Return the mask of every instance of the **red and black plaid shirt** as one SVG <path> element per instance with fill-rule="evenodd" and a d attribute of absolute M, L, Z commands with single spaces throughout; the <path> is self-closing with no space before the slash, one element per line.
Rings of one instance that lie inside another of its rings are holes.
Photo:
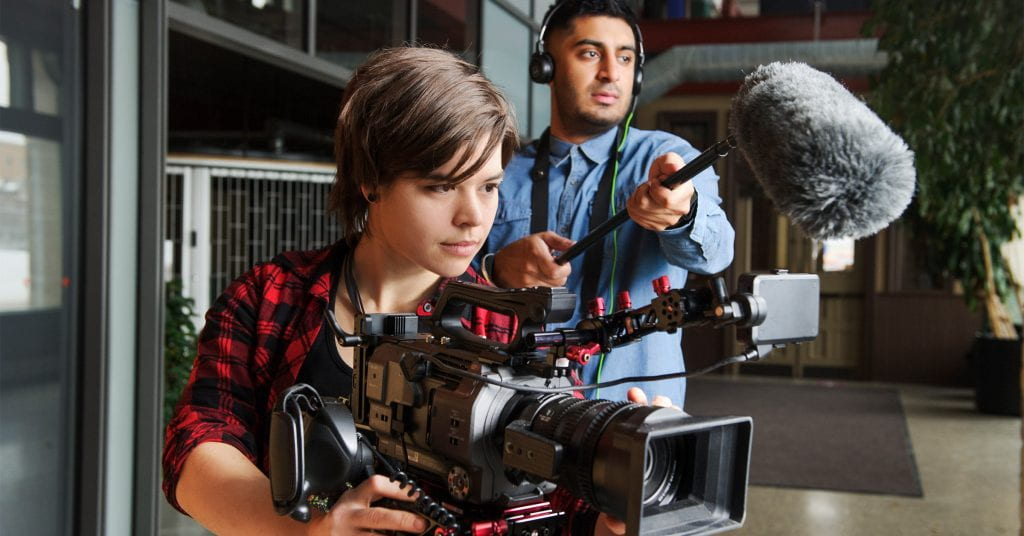
<path fill-rule="evenodd" d="M 166 431 L 163 461 L 163 489 L 170 503 L 181 511 L 175 497 L 175 489 L 188 454 L 198 445 L 209 440 L 233 445 L 264 472 L 268 472 L 267 444 L 272 410 L 281 392 L 294 383 L 305 360 L 324 323 L 324 311 L 330 302 L 332 278 L 337 276 L 341 258 L 347 253 L 347 245 L 339 244 L 316 251 L 283 253 L 268 263 L 260 264 L 230 284 L 206 314 L 206 324 L 199 336 L 197 355 L 190 378 Z M 477 308 L 470 326 L 475 334 L 502 342 L 509 338 L 509 318 Z M 459 280 L 487 284 L 471 267 Z M 436 296 L 420 305 L 418 313 L 426 316 Z"/>

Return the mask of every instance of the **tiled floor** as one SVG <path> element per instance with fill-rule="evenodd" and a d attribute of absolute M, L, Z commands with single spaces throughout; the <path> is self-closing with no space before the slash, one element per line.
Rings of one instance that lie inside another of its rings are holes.
<path fill-rule="evenodd" d="M 1021 499 L 1020 495 L 1021 419 L 984 415 L 974 411 L 971 390 L 912 386 L 901 386 L 901 393 L 917 464 L 924 491 L 924 498 L 912 498 L 864 494 L 762 487 L 750 487 L 746 524 L 731 534 L 756 536 L 849 535 L 1017 535 L 1020 530 Z M 181 515 L 163 516 L 161 535 L 186 536 L 205 534 Z"/>
<path fill-rule="evenodd" d="M 1020 497 L 1021 419 L 984 415 L 974 411 L 972 390 L 903 386 L 901 393 L 924 495 L 919 498 L 761 487 L 750 488 L 746 526 L 733 534 L 765 536 L 841 535 L 1017 535 L 1020 527 Z"/>

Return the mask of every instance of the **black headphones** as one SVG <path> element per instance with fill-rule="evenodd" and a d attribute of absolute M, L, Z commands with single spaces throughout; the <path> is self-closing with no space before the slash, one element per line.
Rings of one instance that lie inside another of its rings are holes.
<path fill-rule="evenodd" d="M 532 81 L 539 84 L 547 84 L 553 79 L 555 66 L 553 57 L 544 50 L 546 32 L 553 16 L 564 3 L 558 0 L 549 9 L 543 21 L 529 64 L 529 74 Z M 642 86 L 643 68 L 645 58 L 641 31 L 635 22 L 630 22 L 638 50 L 637 61 L 635 65 L 632 94 L 633 100 L 639 95 Z"/>

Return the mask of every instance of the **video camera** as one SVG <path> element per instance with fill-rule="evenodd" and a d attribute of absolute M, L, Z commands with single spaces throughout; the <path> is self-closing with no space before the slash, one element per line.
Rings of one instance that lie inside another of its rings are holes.
<path fill-rule="evenodd" d="M 545 324 L 567 321 L 573 313 L 576 297 L 563 288 L 500 289 L 452 281 L 445 287 L 429 319 L 400 313 L 358 316 L 354 335 L 334 327 L 341 344 L 355 347 L 351 400 L 322 399 L 309 385 L 291 386 L 277 403 L 270 429 L 270 473 L 273 501 L 278 513 L 308 521 L 311 507 L 326 510 L 349 487 L 377 471 L 388 474 L 419 497 L 412 508 L 434 521 L 427 533 L 448 535 L 579 534 L 592 527 L 598 511 L 623 519 L 630 535 L 706 534 L 740 527 L 744 518 L 752 427 L 751 417 L 694 417 L 677 410 L 616 401 L 578 398 L 579 390 L 634 382 L 700 374 L 727 364 L 759 359 L 776 347 L 814 339 L 818 330 L 818 276 L 777 271 L 742 275 L 737 293 L 730 296 L 721 277 L 695 289 L 671 289 L 666 277 L 654 281 L 656 296 L 649 305 L 631 309 L 626 295 L 618 310 L 605 314 L 598 299 L 590 304 L 590 314 L 574 327 L 544 331 Z M 573 373 L 594 355 L 635 341 L 649 333 L 703 326 L 735 326 L 745 351 L 699 371 L 640 378 L 626 378 L 589 386 L 574 385 Z M 500 343 L 477 336 L 465 326 L 475 307 L 506 315 L 513 321 L 509 341 Z M 591 507 L 581 511 L 578 499 Z"/>

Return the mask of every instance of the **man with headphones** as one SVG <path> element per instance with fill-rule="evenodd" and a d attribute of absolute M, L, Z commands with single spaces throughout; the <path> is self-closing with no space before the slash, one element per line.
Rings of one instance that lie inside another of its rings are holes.
<path fill-rule="evenodd" d="M 667 274 L 673 287 L 684 286 L 688 271 L 709 274 L 724 270 L 733 259 L 734 232 L 721 208 L 715 172 L 709 169 L 672 191 L 659 183 L 700 153 L 687 142 L 666 132 L 638 130 L 629 126 L 642 81 L 643 53 L 642 37 L 631 10 L 620 0 L 569 0 L 557 2 L 547 11 L 530 64 L 531 80 L 551 87 L 551 124 L 540 139 L 521 150 L 506 168 L 497 217 L 484 249 L 482 269 L 491 280 L 502 287 L 565 286 L 578 295 L 576 314 L 567 324 L 576 325 L 594 297 L 602 297 L 609 312 L 628 299 L 637 306 L 648 303 L 655 296 L 651 281 Z M 672 373 L 684 370 L 679 334 L 657 333 L 606 355 L 596 356 L 584 367 L 581 380 L 587 384 L 627 377 Z M 566 265 L 555 264 L 555 256 L 620 210 L 629 210 L 630 221 Z M 686 393 L 684 379 L 632 384 L 648 392 L 667 396 L 680 408 Z M 592 398 L 626 399 L 630 384 L 589 391 Z"/>

